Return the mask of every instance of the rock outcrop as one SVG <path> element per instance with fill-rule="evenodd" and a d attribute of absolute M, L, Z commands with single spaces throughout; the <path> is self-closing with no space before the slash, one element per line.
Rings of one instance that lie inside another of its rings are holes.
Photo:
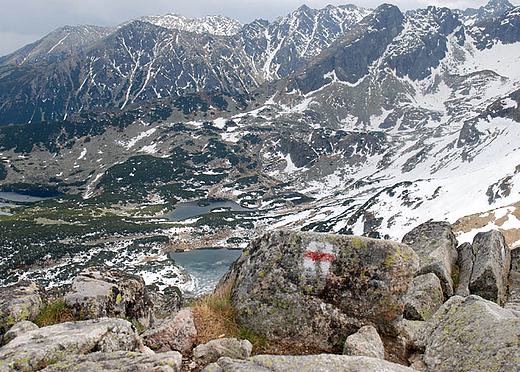
<path fill-rule="evenodd" d="M 186 352 L 192 349 L 197 336 L 197 331 L 194 324 L 193 312 L 191 308 L 185 308 L 178 312 L 173 314 L 167 318 L 157 320 L 156 325 L 152 328 L 145 331 L 142 335 L 145 345 L 157 352 L 164 352 L 174 350 Z"/>
<path fill-rule="evenodd" d="M 478 295 L 486 299 L 496 302 L 500 305 L 504 304 L 507 298 L 507 283 L 511 261 L 510 250 L 506 244 L 503 234 L 495 230 L 484 233 L 478 233 L 473 240 L 473 249 L 475 256 L 472 273 L 469 284 L 470 293 Z"/>
<path fill-rule="evenodd" d="M 401 365 L 378 359 L 360 356 L 333 355 L 328 354 L 301 356 L 288 356 L 260 355 L 243 360 L 233 360 L 229 358 L 222 358 L 216 363 L 210 364 L 202 372 L 230 372 L 234 371 L 249 372 L 285 372 L 302 371 L 325 372 L 371 372 L 375 371 L 382 372 L 415 372 L 415 370 Z"/>
<path fill-rule="evenodd" d="M 252 350 L 252 344 L 247 340 L 239 340 L 235 338 L 223 338 L 210 341 L 207 343 L 199 345 L 193 350 L 193 356 L 196 361 L 203 362 L 210 362 L 215 361 L 222 357 L 227 357 L 235 359 L 244 359 L 250 357 Z"/>
<path fill-rule="evenodd" d="M 383 360 L 385 352 L 383 343 L 376 329 L 372 326 L 364 326 L 357 332 L 347 337 L 344 347 L 343 353 L 344 355 L 359 356 L 365 356 Z"/>
<path fill-rule="evenodd" d="M 455 296 L 449 299 L 425 325 L 417 333 L 414 347 L 425 354 L 423 359 L 428 371 L 434 372 L 462 371 L 518 371 L 520 356 L 520 313 L 505 309 L 492 302 L 475 295 L 466 298 Z"/>
<path fill-rule="evenodd" d="M 71 307 L 75 315 L 80 319 L 95 319 L 103 317 L 122 317 L 137 321 L 146 328 L 153 324 L 153 305 L 148 295 L 143 278 L 116 269 L 90 268 L 83 271 L 73 282 L 71 291 L 65 297 L 66 304 Z"/>
<path fill-rule="evenodd" d="M 323 349 L 331 349 L 342 338 L 354 333 L 363 325 L 373 324 L 381 334 L 397 336 L 396 325 L 401 318 L 404 308 L 403 299 L 413 275 L 418 269 L 418 258 L 412 249 L 404 244 L 361 237 L 296 232 L 277 230 L 266 234 L 261 238 L 251 243 L 226 275 L 220 285 L 232 283 L 231 300 L 238 310 L 238 320 L 240 324 L 270 339 L 282 339 L 289 342 L 304 343 Z"/>
<path fill-rule="evenodd" d="M 445 298 L 451 297 L 454 293 L 452 274 L 452 270 L 457 261 L 458 256 L 457 251 L 457 242 L 452 230 L 451 225 L 447 222 L 441 222 L 429 221 L 418 226 L 404 236 L 402 242 L 409 245 L 420 256 L 420 269 L 416 272 L 416 276 L 430 273 L 434 273 L 440 280 Z"/>
<path fill-rule="evenodd" d="M 4 335 L 13 325 L 24 320 L 33 321 L 43 308 L 45 295 L 44 291 L 34 282 L 25 280 L 10 286 L 0 288 L 0 337 Z"/>
<path fill-rule="evenodd" d="M 102 318 L 102 319 L 73 322 L 69 322 L 41 328 L 27 332 L 15 338 L 0 349 L 0 371 L 22 370 L 27 371 L 37 371 L 48 365 L 56 363 L 64 359 L 71 354 L 85 354 L 100 351 L 106 352 L 123 351 L 134 351 L 142 348 L 142 342 L 132 324 L 125 320 L 119 319 Z"/>

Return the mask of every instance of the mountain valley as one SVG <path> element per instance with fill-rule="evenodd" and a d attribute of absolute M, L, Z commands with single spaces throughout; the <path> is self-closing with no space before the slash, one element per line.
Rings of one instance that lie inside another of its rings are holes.
<path fill-rule="evenodd" d="M 505 0 L 493 0 L 484 8 L 463 11 L 434 7 L 403 13 L 397 6 L 385 4 L 371 10 L 349 5 L 316 10 L 305 6 L 273 22 L 259 20 L 245 25 L 225 17 L 190 19 L 176 15 L 142 17 L 111 28 L 88 26 L 64 27 L 0 60 L 0 191 L 54 197 L 36 202 L 11 202 L 0 205 L 0 245 L 5 253 L 0 262 L 1 281 L 7 284 L 23 278 L 37 279 L 49 287 L 68 282 L 82 268 L 102 262 L 145 276 L 147 283 L 159 286 L 180 285 L 185 279 L 166 253 L 176 249 L 211 247 L 243 248 L 250 239 L 266 231 L 284 227 L 298 230 L 361 235 L 398 241 L 415 226 L 432 219 L 451 222 L 461 243 L 492 227 L 504 230 L 510 247 L 520 246 L 520 216 L 517 211 L 520 189 L 520 9 Z M 220 209 L 179 222 L 163 217 L 184 202 L 210 203 L 223 200 L 236 201 L 244 210 Z"/>

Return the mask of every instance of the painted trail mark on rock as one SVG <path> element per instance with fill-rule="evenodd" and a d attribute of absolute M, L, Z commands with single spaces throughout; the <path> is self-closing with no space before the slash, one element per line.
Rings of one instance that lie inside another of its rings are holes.
<path fill-rule="evenodd" d="M 318 275 L 326 277 L 329 272 L 331 263 L 335 258 L 332 244 L 323 242 L 316 242 L 312 241 L 309 245 L 303 256 L 303 264 L 305 272 L 313 276 Z"/>

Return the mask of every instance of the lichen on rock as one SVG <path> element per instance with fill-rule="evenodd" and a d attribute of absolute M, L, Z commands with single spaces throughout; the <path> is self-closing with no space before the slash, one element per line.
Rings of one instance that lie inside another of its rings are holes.
<path fill-rule="evenodd" d="M 35 283 L 31 281 L 24 280 L 10 286 L 0 288 L 0 336 L 2 336 L 16 323 L 23 321 L 34 321 L 44 306 L 45 291 Z"/>
<path fill-rule="evenodd" d="M 444 372 L 453 371 L 481 371 L 485 372 L 512 371 L 518 370 L 520 355 L 520 314 L 503 308 L 492 302 L 475 295 L 464 298 L 456 296 L 449 299 L 436 313 L 417 333 L 414 342 L 414 348 L 424 353 L 424 361 L 428 371 Z"/>
<path fill-rule="evenodd" d="M 143 278 L 119 270 L 93 267 L 85 270 L 78 275 L 73 282 L 71 291 L 65 295 L 65 303 L 72 308 L 75 315 L 80 319 L 94 319 L 102 317 L 121 317 L 136 321 L 146 328 L 153 324 L 153 305 L 148 294 Z"/>

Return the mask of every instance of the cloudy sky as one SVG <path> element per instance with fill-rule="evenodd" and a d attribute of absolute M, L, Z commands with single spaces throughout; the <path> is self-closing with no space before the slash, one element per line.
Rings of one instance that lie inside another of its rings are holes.
<path fill-rule="evenodd" d="M 219 14 L 235 18 L 243 22 L 250 22 L 255 19 L 260 18 L 271 20 L 289 13 L 304 3 L 313 8 L 323 8 L 328 4 L 339 5 L 347 3 L 353 3 L 362 7 L 373 8 L 384 2 L 390 2 L 400 7 L 403 11 L 411 9 L 423 8 L 428 5 L 445 6 L 452 8 L 466 9 L 468 7 L 476 8 L 486 4 L 488 0 L 350 0 L 345 1 L 325 0 L 243 0 L 239 1 L 221 0 L 101 0 L 2 0 L 0 15 L 0 56 L 5 55 L 28 43 L 33 42 L 57 28 L 66 25 L 89 24 L 103 26 L 113 26 L 130 19 L 145 15 L 176 13 L 191 17 Z M 518 5 L 520 0 L 512 0 L 513 4 Z"/>

